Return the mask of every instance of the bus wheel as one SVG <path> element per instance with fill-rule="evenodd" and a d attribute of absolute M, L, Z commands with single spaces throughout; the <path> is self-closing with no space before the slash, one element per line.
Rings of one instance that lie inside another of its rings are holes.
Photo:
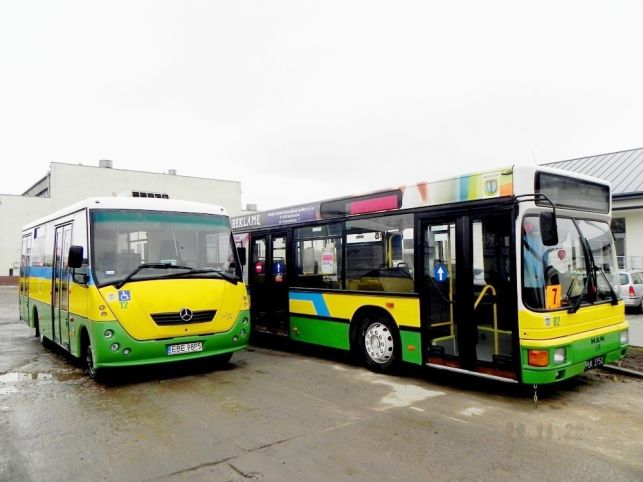
<path fill-rule="evenodd" d="M 33 316 L 35 331 L 35 337 L 39 338 L 42 343 L 43 339 L 43 338 L 39 328 L 39 319 L 36 311 L 34 311 L 34 318 Z"/>
<path fill-rule="evenodd" d="M 97 381 L 101 378 L 102 372 L 100 369 L 96 368 L 94 363 L 91 344 L 87 342 L 85 353 L 85 370 L 88 376 L 92 379 Z"/>
<path fill-rule="evenodd" d="M 226 354 L 218 355 L 213 357 L 213 361 L 215 366 L 219 367 L 227 365 L 231 358 L 233 354 L 234 353 L 224 353 Z"/>
<path fill-rule="evenodd" d="M 363 320 L 360 332 L 360 345 L 362 349 L 362 353 L 367 366 L 372 369 L 379 371 L 385 371 L 396 365 L 399 358 L 399 344 L 396 331 L 394 331 L 391 321 L 382 316 L 377 316 L 373 318 L 368 317 Z"/>

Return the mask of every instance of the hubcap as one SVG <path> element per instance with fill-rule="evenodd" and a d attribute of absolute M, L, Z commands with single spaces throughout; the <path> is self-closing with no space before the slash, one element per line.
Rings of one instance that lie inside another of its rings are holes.
<path fill-rule="evenodd" d="M 394 342 L 393 337 L 387 326 L 381 323 L 377 322 L 368 326 L 364 336 L 364 343 L 366 351 L 371 360 L 379 364 L 387 363 L 393 355 L 394 351 Z"/>

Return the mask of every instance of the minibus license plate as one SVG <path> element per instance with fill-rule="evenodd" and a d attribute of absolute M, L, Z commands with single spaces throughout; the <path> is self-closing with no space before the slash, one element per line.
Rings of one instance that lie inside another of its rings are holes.
<path fill-rule="evenodd" d="M 604 360 L 604 356 L 599 356 L 585 362 L 585 369 L 588 370 L 604 365 L 605 361 Z"/>
<path fill-rule="evenodd" d="M 201 341 L 197 342 L 187 343 L 171 345 L 167 346 L 167 355 L 173 355 L 203 351 L 203 345 Z"/>

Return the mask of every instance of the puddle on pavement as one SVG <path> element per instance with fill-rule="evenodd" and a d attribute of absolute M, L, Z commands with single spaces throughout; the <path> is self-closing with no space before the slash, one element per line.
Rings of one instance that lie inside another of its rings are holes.
<path fill-rule="evenodd" d="M 0 383 L 9 384 L 14 384 L 26 382 L 62 382 L 74 379 L 82 378 L 83 374 L 69 373 L 56 374 L 40 372 L 10 372 L 0 376 Z"/>

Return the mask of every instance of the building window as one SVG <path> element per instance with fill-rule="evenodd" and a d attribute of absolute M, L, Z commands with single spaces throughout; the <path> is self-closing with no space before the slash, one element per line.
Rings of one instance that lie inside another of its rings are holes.
<path fill-rule="evenodd" d="M 627 265 L 625 240 L 626 234 L 626 218 L 613 218 L 611 223 L 611 227 L 615 240 L 616 252 L 618 263 L 619 268 L 624 268 L 628 267 Z"/>

